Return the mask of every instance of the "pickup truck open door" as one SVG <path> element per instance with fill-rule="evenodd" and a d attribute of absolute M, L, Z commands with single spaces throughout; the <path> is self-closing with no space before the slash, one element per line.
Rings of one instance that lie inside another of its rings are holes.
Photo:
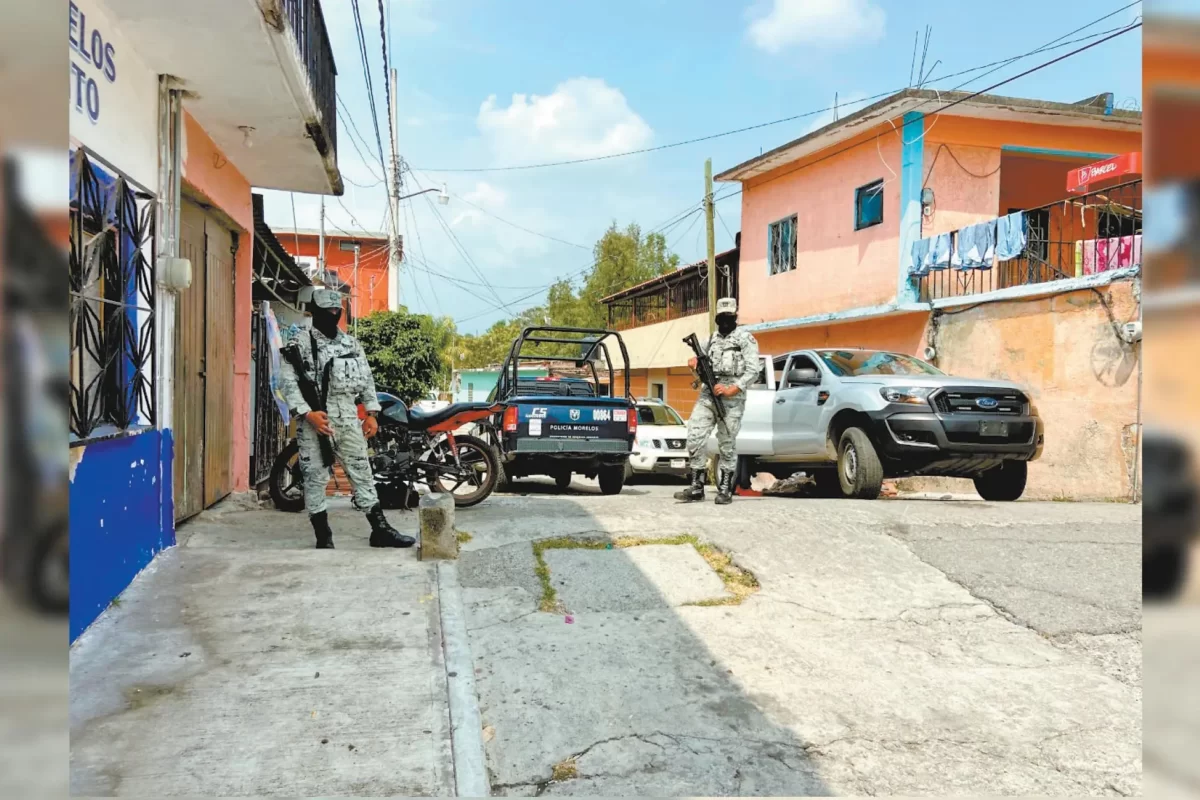
<path fill-rule="evenodd" d="M 823 378 L 821 368 L 811 356 L 798 352 L 788 358 L 774 395 L 772 416 L 773 442 L 773 456 L 807 455 L 821 452 L 825 445 L 821 422 L 822 406 L 828 398 L 828 391 L 822 393 L 822 386 L 800 380 L 806 374 L 810 380 Z"/>

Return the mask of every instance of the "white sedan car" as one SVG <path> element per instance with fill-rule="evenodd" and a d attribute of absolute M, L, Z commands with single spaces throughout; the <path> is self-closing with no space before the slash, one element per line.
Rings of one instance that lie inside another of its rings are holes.
<path fill-rule="evenodd" d="M 628 462 L 627 475 L 646 474 L 663 474 L 686 477 L 688 471 L 687 456 L 687 431 L 685 423 L 675 410 L 659 399 L 642 398 L 637 401 L 638 424 L 637 439 Z"/>

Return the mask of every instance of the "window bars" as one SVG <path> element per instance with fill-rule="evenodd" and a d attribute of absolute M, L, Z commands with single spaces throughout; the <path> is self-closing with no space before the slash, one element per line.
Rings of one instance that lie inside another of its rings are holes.
<path fill-rule="evenodd" d="M 155 341 L 155 294 L 156 200 L 154 195 L 80 147 L 71 153 L 69 284 L 70 380 L 70 431 L 72 445 L 156 424 L 155 386 L 157 359 Z"/>

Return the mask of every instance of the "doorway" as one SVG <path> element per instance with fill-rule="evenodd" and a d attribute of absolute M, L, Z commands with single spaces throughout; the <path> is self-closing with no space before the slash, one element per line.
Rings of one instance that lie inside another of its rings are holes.
<path fill-rule="evenodd" d="M 234 262 L 238 237 L 212 212 L 185 198 L 180 209 L 180 255 L 191 260 L 193 284 L 179 295 L 175 342 L 174 395 L 174 507 L 176 521 L 191 517 L 228 495 L 232 488 L 234 283 Z"/>

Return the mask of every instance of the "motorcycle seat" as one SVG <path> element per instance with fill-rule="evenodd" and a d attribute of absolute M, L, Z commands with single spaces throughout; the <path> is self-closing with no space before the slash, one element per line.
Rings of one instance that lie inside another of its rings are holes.
<path fill-rule="evenodd" d="M 491 408 L 495 404 L 486 402 L 468 402 L 466 403 L 457 403 L 431 411 L 424 411 L 415 407 L 409 409 L 408 414 L 410 426 L 415 429 L 425 429 L 439 424 L 461 413 Z"/>

